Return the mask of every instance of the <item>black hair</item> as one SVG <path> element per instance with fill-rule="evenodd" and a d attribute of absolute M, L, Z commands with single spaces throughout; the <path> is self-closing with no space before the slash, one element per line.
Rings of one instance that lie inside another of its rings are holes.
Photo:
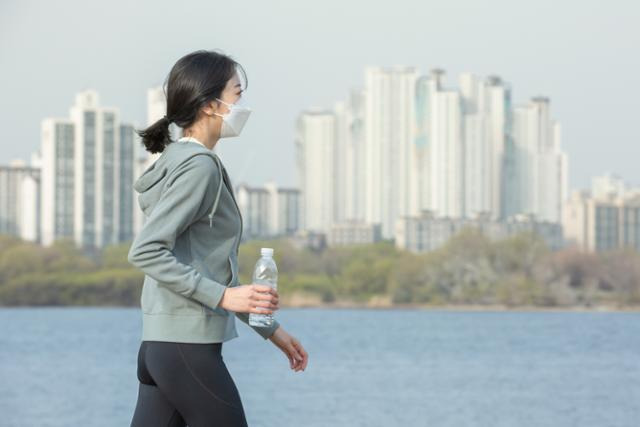
<path fill-rule="evenodd" d="M 166 102 L 166 115 L 145 129 L 135 131 L 141 138 L 146 150 L 152 153 L 162 152 L 171 141 L 169 126 L 172 122 L 184 129 L 190 126 L 196 121 L 199 109 L 216 98 L 220 98 L 227 83 L 235 74 L 238 67 L 243 73 L 246 90 L 247 81 L 246 74 L 242 66 L 229 56 L 216 51 L 198 50 L 182 57 L 173 66 L 163 86 Z"/>

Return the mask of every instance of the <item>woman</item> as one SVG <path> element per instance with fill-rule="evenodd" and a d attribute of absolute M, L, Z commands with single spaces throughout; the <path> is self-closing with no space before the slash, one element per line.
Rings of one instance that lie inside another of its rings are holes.
<path fill-rule="evenodd" d="M 161 155 L 134 183 L 140 206 L 145 214 L 144 226 L 131 245 L 127 260 L 146 274 L 141 297 L 143 324 L 137 372 L 140 383 L 137 403 L 131 426 L 246 426 L 247 422 L 239 394 L 221 355 L 222 343 L 238 336 L 235 326 L 235 316 L 248 324 L 249 313 L 272 313 L 279 308 L 278 292 L 268 285 L 238 283 L 238 250 L 242 229 L 242 220 L 226 170 L 213 149 L 220 138 L 238 136 L 251 111 L 239 104 L 242 92 L 237 69 L 243 68 L 228 56 L 212 51 L 196 51 L 181 58 L 172 68 L 166 84 L 167 108 L 166 116 L 139 133 L 147 150 Z M 306 368 L 308 355 L 298 340 L 290 335 L 275 320 L 270 327 L 251 327 L 262 337 L 271 341 L 288 357 L 291 369 L 297 372 Z M 172 122 L 183 128 L 183 137 L 173 143 L 170 138 L 169 126 Z"/>

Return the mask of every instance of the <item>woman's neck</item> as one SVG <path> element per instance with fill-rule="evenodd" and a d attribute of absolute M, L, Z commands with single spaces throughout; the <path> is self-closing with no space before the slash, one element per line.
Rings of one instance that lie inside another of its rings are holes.
<path fill-rule="evenodd" d="M 217 138 L 213 138 L 209 135 L 203 130 L 196 127 L 197 128 L 191 128 L 183 130 L 183 137 L 190 137 L 195 139 L 211 150 L 214 148 L 219 139 Z"/>

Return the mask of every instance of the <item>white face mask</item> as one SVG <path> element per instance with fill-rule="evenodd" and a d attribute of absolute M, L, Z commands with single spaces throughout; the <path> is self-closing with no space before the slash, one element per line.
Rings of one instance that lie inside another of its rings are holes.
<path fill-rule="evenodd" d="M 217 113 L 213 113 L 223 118 L 221 130 L 220 138 L 238 136 L 241 132 L 252 110 L 246 107 L 236 104 L 229 104 L 217 98 L 216 99 L 229 107 L 230 111 L 224 115 Z"/>

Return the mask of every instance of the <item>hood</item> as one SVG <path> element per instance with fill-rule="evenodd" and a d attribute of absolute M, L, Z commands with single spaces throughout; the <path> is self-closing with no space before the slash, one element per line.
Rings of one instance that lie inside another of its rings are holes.
<path fill-rule="evenodd" d="M 165 181 L 170 172 L 183 163 L 193 157 L 199 155 L 207 155 L 213 158 L 216 163 L 219 176 L 219 184 L 217 190 L 216 197 L 210 212 L 208 215 L 210 228 L 213 224 L 213 217 L 217 208 L 223 183 L 223 169 L 219 157 L 211 151 L 199 145 L 191 143 L 173 142 L 167 146 L 162 154 L 152 165 L 147 168 L 139 178 L 133 183 L 133 189 L 139 194 L 138 199 L 139 205 L 145 216 L 149 216 L 153 210 L 162 193 Z"/>

